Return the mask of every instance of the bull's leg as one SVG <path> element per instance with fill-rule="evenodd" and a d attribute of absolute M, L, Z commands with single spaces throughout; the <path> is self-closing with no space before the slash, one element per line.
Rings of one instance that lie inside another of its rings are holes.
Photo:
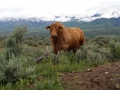
<path fill-rule="evenodd" d="M 54 54 L 57 54 L 58 52 L 58 50 L 54 50 Z"/>
<path fill-rule="evenodd" d="M 79 45 L 83 45 L 84 43 L 84 39 L 83 39 L 79 41 Z"/>
<path fill-rule="evenodd" d="M 54 46 L 53 49 L 54 54 L 57 54 L 58 52 L 58 51 Z"/>
<path fill-rule="evenodd" d="M 73 50 L 74 55 L 77 51 L 77 49 L 73 49 Z"/>

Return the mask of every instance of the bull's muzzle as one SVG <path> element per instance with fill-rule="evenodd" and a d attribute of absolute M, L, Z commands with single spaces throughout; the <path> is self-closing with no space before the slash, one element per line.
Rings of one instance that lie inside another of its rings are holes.
<path fill-rule="evenodd" d="M 56 38 L 57 36 L 57 34 L 56 33 L 52 33 L 51 36 L 52 38 Z"/>

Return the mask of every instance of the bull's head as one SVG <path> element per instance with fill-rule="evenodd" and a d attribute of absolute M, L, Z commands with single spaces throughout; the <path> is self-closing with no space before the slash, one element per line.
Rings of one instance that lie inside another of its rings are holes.
<path fill-rule="evenodd" d="M 47 26 L 46 29 L 49 30 L 50 30 L 51 37 L 53 38 L 57 38 L 59 32 L 63 29 L 62 26 L 60 26 L 56 24 L 53 23 L 51 26 Z"/>

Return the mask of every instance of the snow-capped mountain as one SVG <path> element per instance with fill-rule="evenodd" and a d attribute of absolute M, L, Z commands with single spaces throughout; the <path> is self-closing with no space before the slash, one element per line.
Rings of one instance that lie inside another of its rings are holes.
<path fill-rule="evenodd" d="M 116 18 L 120 17 L 120 9 L 112 9 L 103 11 L 99 10 L 99 11 L 91 15 L 87 15 L 83 17 L 78 16 L 74 17 L 80 21 L 83 21 L 90 22 L 97 19 L 104 18 L 108 18 L 108 19 L 112 18 Z"/>
<path fill-rule="evenodd" d="M 70 16 L 62 15 L 58 16 L 51 14 L 48 18 L 47 15 L 42 17 L 38 17 L 24 18 L 1 18 L 0 21 L 6 22 L 7 21 L 19 21 L 24 19 L 25 20 L 29 20 L 33 22 L 46 21 L 61 21 L 66 22 L 67 21 L 76 20 L 81 21 L 90 22 L 97 19 L 104 18 L 108 18 L 108 19 L 112 18 L 116 18 L 120 17 L 120 9 L 111 9 L 107 10 L 103 10 L 105 11 L 101 10 L 100 10 L 90 15 L 80 16 L 82 15 L 76 15 L 72 16 L 74 15 L 68 15 Z"/>
<path fill-rule="evenodd" d="M 30 35 L 46 35 L 46 36 L 50 34 L 45 30 L 45 28 L 46 26 L 51 24 L 51 23 L 55 21 L 59 21 L 63 22 L 66 27 L 79 27 L 84 30 L 89 30 L 87 31 L 92 30 L 90 31 L 94 30 L 94 32 L 92 32 L 92 34 L 94 37 L 96 34 L 95 30 L 99 31 L 99 30 L 101 31 L 102 29 L 102 32 L 97 34 L 97 35 L 101 35 L 102 33 L 102 35 L 107 32 L 108 36 L 110 34 L 118 35 L 120 30 L 120 10 L 117 10 L 109 9 L 109 11 L 106 10 L 102 11 L 98 11 L 94 13 L 90 14 L 84 15 L 83 16 L 79 14 L 77 15 L 52 15 L 54 14 L 48 15 L 49 16 L 51 17 L 47 17 L 48 16 L 47 15 L 41 17 L 37 17 L 23 18 L 0 18 L 0 35 L 4 34 L 8 34 L 9 33 L 17 26 L 26 26 L 28 31 L 30 30 L 33 31 L 38 31 L 36 32 L 27 33 Z M 91 36 L 91 33 L 87 32 L 89 33 L 86 33 L 86 35 Z M 111 32 L 108 31 L 111 30 Z M 94 33 L 95 35 L 93 35 Z"/>

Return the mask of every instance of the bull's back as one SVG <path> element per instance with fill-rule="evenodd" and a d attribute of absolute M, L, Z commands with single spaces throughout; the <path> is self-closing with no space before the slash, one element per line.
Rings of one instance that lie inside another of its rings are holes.
<path fill-rule="evenodd" d="M 67 28 L 68 34 L 69 38 L 68 36 L 69 42 L 69 48 L 73 48 L 79 43 L 77 42 L 79 37 L 77 33 L 77 30 L 74 28 L 68 28 L 68 30 Z"/>
<path fill-rule="evenodd" d="M 78 47 L 84 44 L 84 34 L 82 30 L 78 28 L 68 28 L 68 32 L 70 36 L 69 42 L 70 40 L 70 47 L 73 48 L 78 48 L 76 47 L 80 48 Z"/>
<path fill-rule="evenodd" d="M 78 28 L 68 28 L 68 32 L 70 36 L 70 40 L 71 42 L 75 42 L 79 40 L 80 38 L 80 29 Z"/>

